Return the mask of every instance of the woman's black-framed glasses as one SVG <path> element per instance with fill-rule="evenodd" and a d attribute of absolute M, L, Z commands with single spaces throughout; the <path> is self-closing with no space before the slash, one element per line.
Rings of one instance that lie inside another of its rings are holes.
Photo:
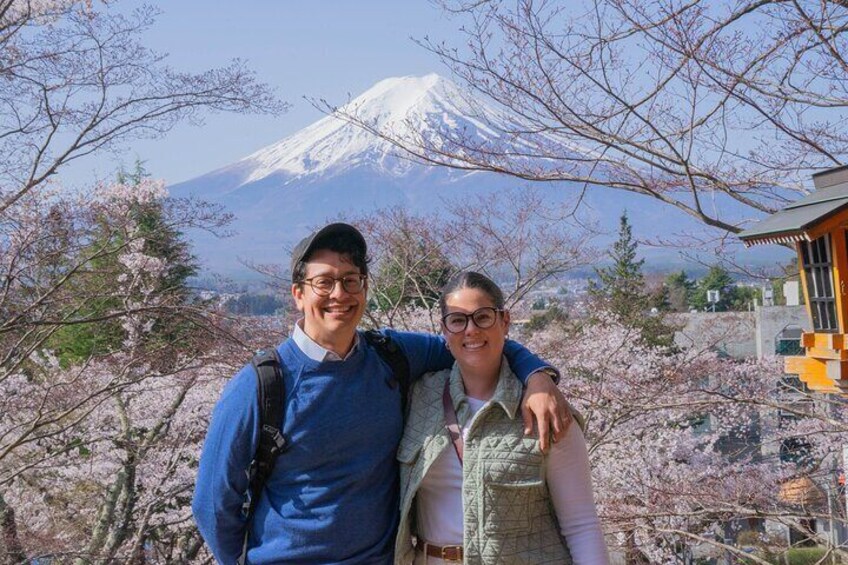
<path fill-rule="evenodd" d="M 333 291 L 337 282 L 340 282 L 344 291 L 350 294 L 357 294 L 363 291 L 367 276 L 362 274 L 351 274 L 337 278 L 326 275 L 316 276 L 300 281 L 309 285 L 318 296 L 329 296 Z"/>
<path fill-rule="evenodd" d="M 498 314 L 505 310 L 492 307 L 482 307 L 469 314 L 454 312 L 443 316 L 442 321 L 445 328 L 451 333 L 460 333 L 466 330 L 469 319 L 473 321 L 476 327 L 480 329 L 486 329 L 491 327 L 495 324 Z"/>

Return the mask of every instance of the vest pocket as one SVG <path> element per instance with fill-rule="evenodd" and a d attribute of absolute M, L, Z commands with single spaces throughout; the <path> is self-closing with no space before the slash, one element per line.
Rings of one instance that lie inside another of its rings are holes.
<path fill-rule="evenodd" d="M 532 509 L 546 489 L 543 479 L 537 479 L 520 480 L 505 482 L 485 482 L 483 488 L 483 508 L 484 532 L 488 534 L 519 534 L 529 532 L 532 520 Z"/>
<path fill-rule="evenodd" d="M 482 475 L 482 497 L 484 532 L 488 534 L 512 535 L 529 533 L 540 500 L 544 500 L 546 489 L 542 470 L 543 458 L 541 453 L 517 451 L 509 454 L 493 453 L 483 462 Z"/>

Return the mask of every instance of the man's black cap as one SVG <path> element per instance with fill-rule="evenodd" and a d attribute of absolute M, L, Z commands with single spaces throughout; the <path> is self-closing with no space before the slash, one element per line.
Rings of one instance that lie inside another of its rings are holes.
<path fill-rule="evenodd" d="M 310 255 L 316 248 L 320 248 L 320 241 L 330 236 L 338 235 L 349 239 L 356 245 L 361 248 L 363 257 L 367 255 L 367 246 L 364 237 L 354 226 L 344 223 L 332 223 L 314 232 L 302 240 L 294 247 L 291 257 L 291 263 L 292 283 L 294 280 L 295 270 L 298 264 Z"/>

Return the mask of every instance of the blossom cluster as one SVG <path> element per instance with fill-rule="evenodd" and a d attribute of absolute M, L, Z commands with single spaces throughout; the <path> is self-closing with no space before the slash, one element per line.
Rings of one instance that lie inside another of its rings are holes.
<path fill-rule="evenodd" d="M 528 345 L 554 362 L 562 370 L 561 389 L 587 420 L 586 436 L 590 452 L 596 499 L 602 520 L 624 552 L 637 550 L 652 563 L 677 563 L 681 547 L 722 543 L 727 525 L 743 519 L 759 520 L 765 515 L 791 524 L 811 511 L 781 497 L 781 486 L 798 477 L 808 477 L 821 484 L 835 480 L 834 468 L 841 467 L 841 448 L 848 440 L 848 427 L 827 414 L 832 408 L 815 408 L 816 402 L 792 425 L 778 425 L 780 411 L 797 409 L 797 401 L 788 404 L 781 399 L 777 387 L 783 371 L 779 360 L 736 360 L 724 358 L 709 349 L 650 348 L 639 341 L 634 330 L 601 313 L 595 322 L 570 330 L 555 327 L 536 333 Z M 780 447 L 790 438 L 803 438 L 807 444 L 806 459 L 782 458 Z"/>

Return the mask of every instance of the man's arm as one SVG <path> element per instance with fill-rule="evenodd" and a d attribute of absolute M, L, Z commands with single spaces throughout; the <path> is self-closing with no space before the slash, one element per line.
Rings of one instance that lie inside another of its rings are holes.
<path fill-rule="evenodd" d="M 563 436 L 571 420 L 567 403 L 555 383 L 558 373 L 552 366 L 515 341 L 507 340 L 505 345 L 504 352 L 511 369 L 527 388 L 522 405 L 522 413 L 525 423 L 525 434 L 531 433 L 534 416 L 538 426 L 541 449 L 547 450 L 550 440 L 556 441 Z M 397 343 L 407 356 L 410 369 L 410 378 L 414 381 L 424 373 L 449 368 L 453 365 L 454 359 L 447 347 L 443 337 L 430 334 L 406 332 L 385 329 L 381 330 Z M 549 432 L 552 427 L 554 434 L 552 439 Z"/>
<path fill-rule="evenodd" d="M 558 378 L 558 372 L 550 372 L 546 369 L 534 372 L 527 380 L 525 393 L 521 406 L 525 435 L 532 434 L 534 419 L 538 424 L 540 447 L 543 452 L 547 452 L 551 441 L 557 442 L 564 437 L 573 420 L 567 401 L 556 385 L 554 379 Z"/>
<path fill-rule="evenodd" d="M 258 417 L 258 407 L 256 377 L 252 366 L 246 366 L 226 386 L 213 412 L 200 460 L 192 508 L 199 531 L 217 560 L 222 563 L 235 563 L 241 553 L 245 528 L 242 508 L 248 484 L 246 470 L 253 457 L 258 441 L 257 421 Z"/>

